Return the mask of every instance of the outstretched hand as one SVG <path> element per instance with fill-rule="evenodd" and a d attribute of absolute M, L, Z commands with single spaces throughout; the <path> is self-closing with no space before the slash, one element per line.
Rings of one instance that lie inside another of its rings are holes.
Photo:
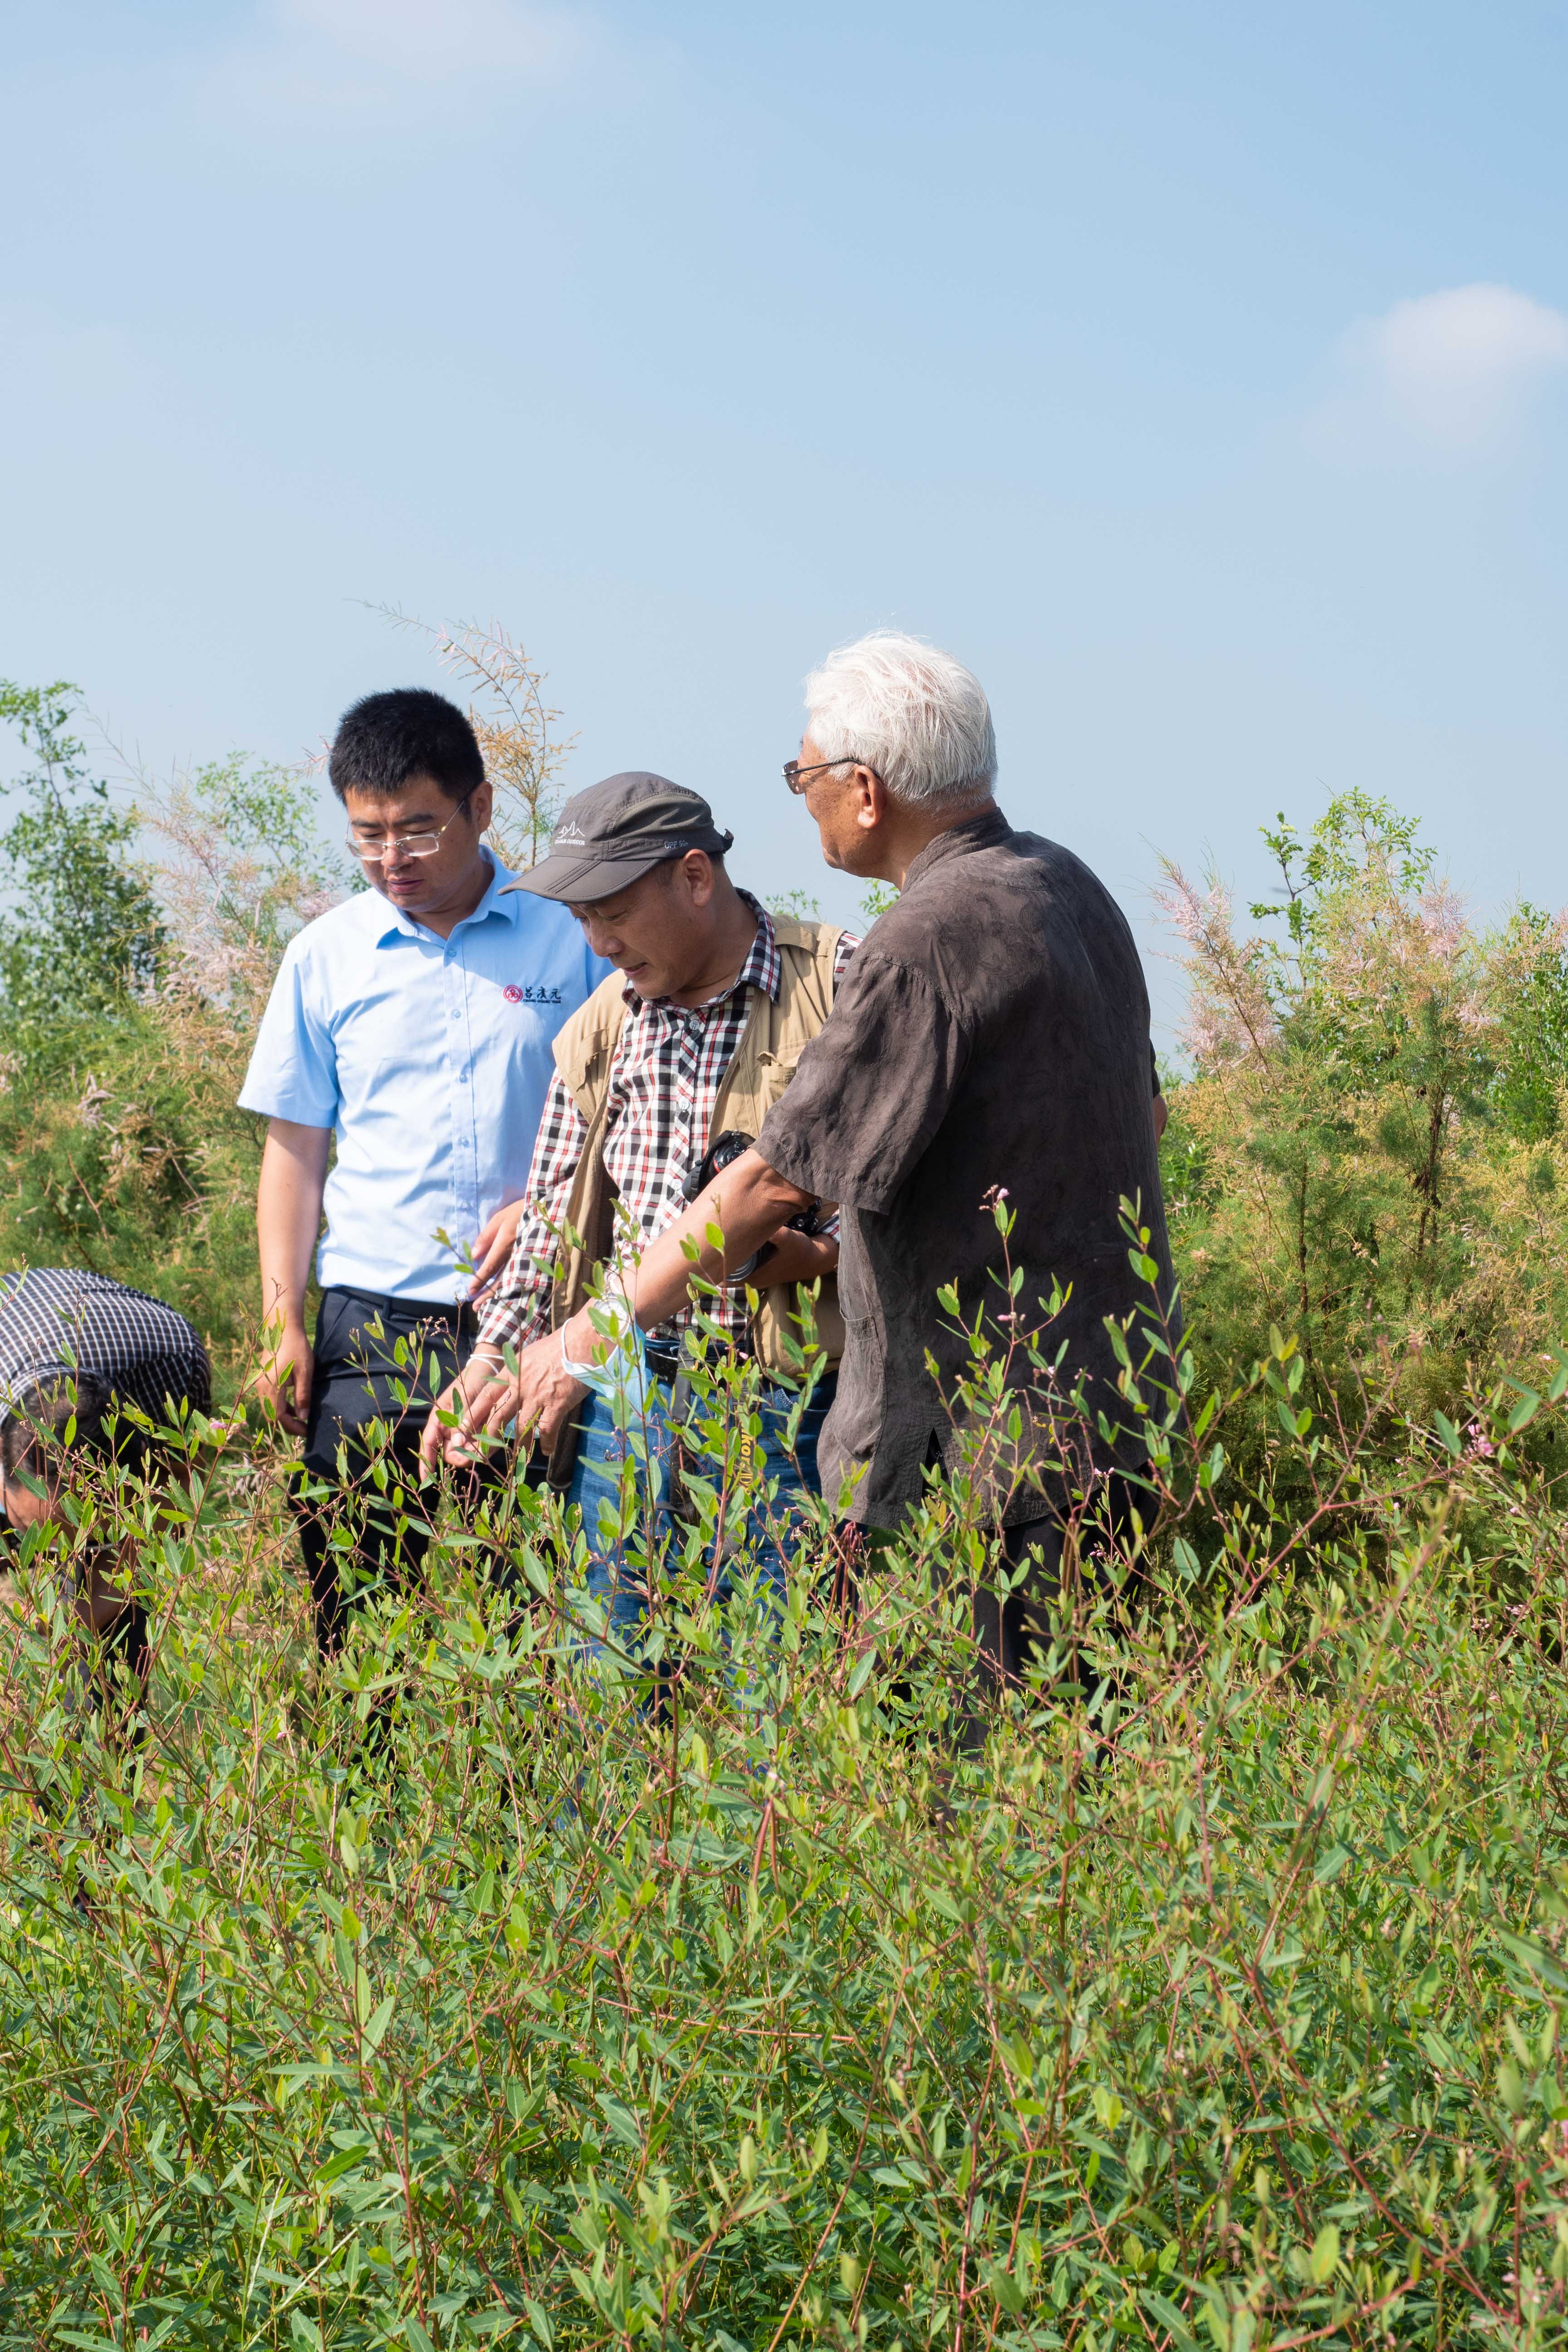
<path fill-rule="evenodd" d="M 481 1457 L 483 1438 L 499 1439 L 514 1422 L 519 1438 L 552 1450 L 569 1417 L 589 1391 L 564 1369 L 560 1334 L 549 1334 L 518 1353 L 515 1373 L 489 1349 L 478 1349 L 464 1370 L 435 1402 L 421 1437 L 421 1460 L 432 1469 L 443 1463 L 464 1467 Z"/>

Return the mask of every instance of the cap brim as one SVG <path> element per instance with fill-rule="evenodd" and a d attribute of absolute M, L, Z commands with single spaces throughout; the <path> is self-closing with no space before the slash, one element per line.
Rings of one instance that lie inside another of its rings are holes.
<path fill-rule="evenodd" d="M 584 859 L 552 854 L 503 887 L 500 894 L 520 890 L 562 901 L 588 904 L 623 890 L 668 860 L 667 856 L 641 853 L 617 860 L 594 856 Z"/>

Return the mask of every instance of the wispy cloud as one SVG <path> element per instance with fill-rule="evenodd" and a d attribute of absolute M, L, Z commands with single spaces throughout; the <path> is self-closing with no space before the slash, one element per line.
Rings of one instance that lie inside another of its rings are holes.
<path fill-rule="evenodd" d="M 1363 451 L 1392 446 L 1452 457 L 1487 453 L 1506 445 L 1528 417 L 1539 393 L 1552 377 L 1568 375 L 1568 315 L 1508 286 L 1484 281 L 1399 300 L 1378 318 L 1359 322 L 1342 340 L 1336 354 L 1338 385 L 1312 419 L 1313 437 L 1328 446 Z"/>
<path fill-rule="evenodd" d="M 442 102 L 554 88 L 604 51 L 606 42 L 601 21 L 587 8 L 510 0 L 271 0 L 244 44 L 226 56 L 218 70 L 228 98 L 246 113 L 385 118 L 439 110 Z"/>
<path fill-rule="evenodd" d="M 551 80 L 579 60 L 592 37 L 584 12 L 525 5 L 522 0 L 278 0 L 278 35 L 303 49 L 334 53 L 345 65 L 355 64 L 390 77 L 447 81 L 487 76 Z"/>

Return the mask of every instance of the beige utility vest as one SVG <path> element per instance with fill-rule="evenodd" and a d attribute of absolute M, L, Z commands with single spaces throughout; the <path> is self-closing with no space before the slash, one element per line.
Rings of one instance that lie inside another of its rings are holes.
<path fill-rule="evenodd" d="M 565 1212 L 564 1261 L 552 1293 L 552 1328 L 558 1328 L 583 1305 L 593 1272 L 615 1251 L 615 1187 L 605 1165 L 613 1062 L 627 1012 L 621 975 L 611 974 L 556 1035 L 553 1050 L 557 1067 L 588 1129 Z M 842 932 L 836 927 L 772 917 L 783 971 L 776 1001 L 753 987 L 747 1019 L 716 1097 L 709 1140 L 731 1129 L 755 1137 L 794 1074 L 801 1051 L 822 1029 L 833 1006 L 835 959 Z M 783 1286 L 762 1291 L 752 1329 L 758 1360 L 776 1374 L 798 1370 L 784 1343 L 787 1333 L 799 1349 L 802 1336 L 795 1297 Z M 814 1308 L 817 1342 L 832 1364 L 841 1356 L 845 1333 L 832 1276 L 824 1279 Z"/>

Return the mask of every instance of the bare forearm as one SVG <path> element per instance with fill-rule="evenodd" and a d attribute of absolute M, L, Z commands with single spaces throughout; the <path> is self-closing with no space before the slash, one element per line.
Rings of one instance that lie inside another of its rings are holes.
<path fill-rule="evenodd" d="M 773 1234 L 772 1248 L 752 1278 L 758 1288 L 810 1285 L 835 1273 L 838 1259 L 838 1243 L 836 1235 L 810 1235 L 785 1228 Z"/>
<path fill-rule="evenodd" d="M 311 1259 L 319 1234 L 331 1131 L 274 1119 L 265 1146 L 258 1192 L 257 1220 L 264 1321 L 301 1321 Z"/>
<path fill-rule="evenodd" d="M 723 1171 L 681 1217 L 651 1244 L 640 1263 L 634 1305 L 637 1321 L 645 1330 L 656 1328 L 686 1304 L 694 1273 L 716 1282 L 722 1279 L 727 1266 L 742 1265 L 793 1215 L 810 1203 L 811 1197 L 785 1181 L 752 1149 Z M 723 1235 L 723 1255 L 707 1239 L 710 1226 L 720 1227 Z M 764 1282 L 787 1278 L 773 1273 L 773 1261 L 758 1271 Z M 700 1254 L 695 1262 L 686 1252 L 695 1243 Z"/>
<path fill-rule="evenodd" d="M 787 1183 L 752 1150 L 721 1173 L 684 1215 L 648 1248 L 638 1271 L 633 1308 L 643 1329 L 655 1329 L 686 1303 L 694 1274 L 722 1281 L 727 1265 L 740 1265 L 812 1198 Z M 561 1335 L 521 1351 L 509 1372 L 494 1347 L 481 1340 L 458 1380 L 432 1411 L 420 1444 L 425 1460 L 465 1461 L 476 1431 L 498 1434 L 512 1418 L 549 1445 L 586 1391 L 570 1374 L 569 1362 L 587 1363 L 605 1354 L 605 1345 L 586 1307 L 568 1320 Z M 813 1271 L 837 1246 L 831 1236 L 811 1237 L 790 1234 L 786 1244 L 806 1243 Z M 710 1225 L 722 1232 L 722 1249 L 708 1239 Z M 455 1434 L 447 1434 L 454 1410 L 461 1414 Z"/>

